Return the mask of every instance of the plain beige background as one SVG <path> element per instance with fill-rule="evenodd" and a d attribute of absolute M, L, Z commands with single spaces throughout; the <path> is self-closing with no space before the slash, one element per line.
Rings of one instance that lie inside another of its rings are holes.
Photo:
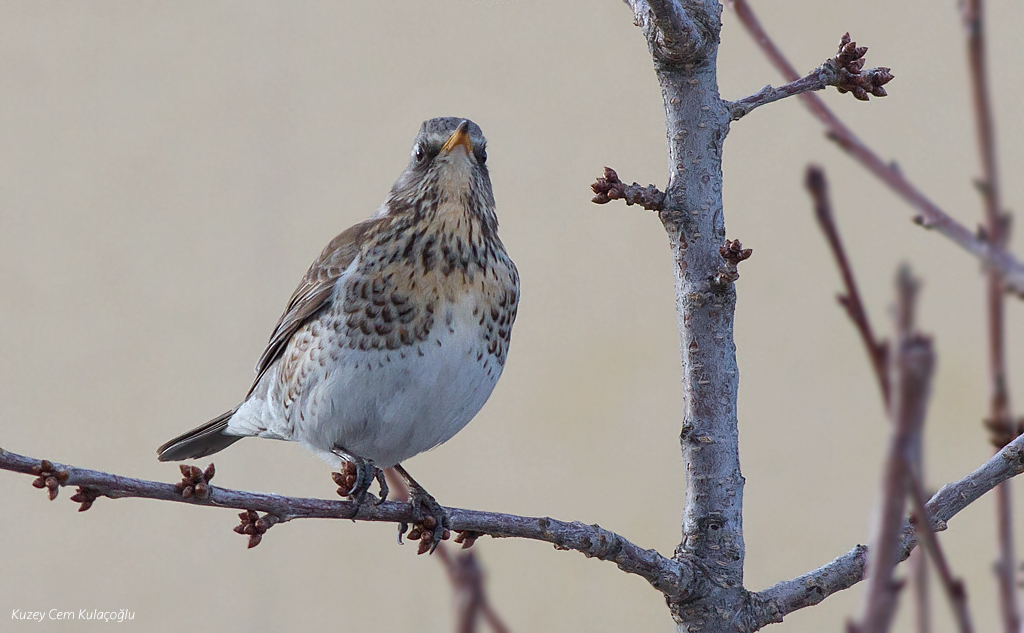
<path fill-rule="evenodd" d="M 374 212 L 401 169 L 421 120 L 442 114 L 473 118 L 486 133 L 502 236 L 522 275 L 522 302 L 505 376 L 476 421 L 448 444 L 406 465 L 446 505 L 595 522 L 666 554 L 677 544 L 684 483 L 678 447 L 681 395 L 669 249 L 656 217 L 634 207 L 592 205 L 588 186 L 607 163 L 628 180 L 665 184 L 664 131 L 660 95 L 643 38 L 621 1 L 255 2 L 7 2 L 0 5 L 0 445 L 17 452 L 150 479 L 177 481 L 177 467 L 155 461 L 155 446 L 235 404 L 294 284 L 330 237 Z M 796 99 L 758 110 L 734 125 L 725 149 L 725 203 L 728 234 L 755 250 L 741 270 L 736 336 L 742 377 L 739 402 L 749 588 L 758 589 L 817 567 L 866 539 L 887 427 L 864 352 L 834 298 L 840 283 L 801 185 L 806 162 L 825 164 L 837 199 L 837 214 L 872 317 L 887 332 L 891 276 L 905 259 L 925 278 L 920 320 L 938 341 L 939 367 L 927 434 L 927 468 L 932 486 L 963 476 L 991 455 L 980 423 L 986 400 L 979 266 L 951 243 L 910 223 L 910 210 L 832 145 Z M 52 504 L 24 476 L 0 472 L 0 631 L 100 630 L 113 624 L 10 622 L 10 610 L 134 610 L 129 630 L 451 630 L 450 590 L 439 563 L 395 544 L 393 526 L 303 520 L 276 528 L 255 551 L 231 531 L 236 513 L 141 500 L 101 501 L 80 515 L 65 492 Z M 942 208 L 973 227 L 981 211 L 971 180 L 978 170 L 956 3 L 792 1 L 755 3 L 766 26 L 800 69 L 809 70 L 831 53 L 844 30 L 871 48 L 868 63 L 893 67 L 889 98 L 863 103 L 831 91 L 823 97 L 882 157 L 891 157 Z M 672 631 L 661 595 L 613 566 L 534 542 L 482 539 L 477 545 L 494 605 L 515 631 Z M 1019 31 L 1024 12 L 1018 3 L 993 3 L 988 22 L 1005 205 L 1024 209 Z M 247 439 L 216 457 L 218 485 L 304 496 L 333 496 L 327 468 L 296 445 Z M 956 518 L 942 537 L 957 573 L 966 577 L 978 630 L 995 630 L 993 505 L 986 497 Z M 779 80 L 727 9 L 720 56 L 722 95 L 737 99 Z M 836 631 L 858 607 L 856 588 L 789 617 L 776 631 Z M 1010 303 L 1011 381 L 1017 404 L 1024 403 L 1024 309 Z M 1018 535 L 1024 539 L 1021 484 L 1015 482 Z M 950 631 L 947 608 L 936 598 L 938 630 Z"/>

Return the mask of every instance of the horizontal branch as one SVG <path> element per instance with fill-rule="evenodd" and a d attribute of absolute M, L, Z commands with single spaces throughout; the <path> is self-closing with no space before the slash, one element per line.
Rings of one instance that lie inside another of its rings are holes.
<path fill-rule="evenodd" d="M 782 617 L 799 609 L 817 604 L 834 593 L 849 588 L 863 579 L 867 553 L 866 546 L 858 545 L 850 551 L 818 569 L 793 579 L 781 582 L 754 595 L 760 600 L 773 606 L 758 614 L 758 628 L 770 623 L 782 621 Z M 1024 471 L 1024 434 L 1013 440 L 975 471 L 958 481 L 944 486 L 928 502 L 927 507 L 933 531 L 945 530 L 950 519 L 997 485 Z M 905 521 L 899 549 L 900 560 L 905 560 L 917 543 L 914 527 Z"/>
<path fill-rule="evenodd" d="M 831 138 L 913 207 L 917 211 L 914 221 L 924 227 L 934 229 L 999 273 L 1005 288 L 1024 297 L 1024 263 L 999 245 L 971 231 L 943 211 L 910 182 L 894 164 L 883 160 L 869 148 L 813 93 L 806 92 L 799 95 L 813 115 L 825 125 Z M 795 80 L 800 76 L 763 29 L 746 0 L 730 0 L 740 20 L 768 58 L 789 82 Z"/>
<path fill-rule="evenodd" d="M 54 462 L 45 462 L 46 472 L 40 475 L 42 460 L 13 453 L 0 448 L 0 469 L 32 475 L 49 491 L 51 499 L 56 497 L 59 486 L 79 486 L 79 493 L 72 499 L 83 504 L 80 510 L 88 509 L 96 498 L 142 498 L 248 511 L 251 516 L 260 511 L 267 514 L 262 518 L 243 519 L 243 526 L 252 524 L 258 536 L 274 525 L 295 519 L 314 518 L 399 523 L 415 523 L 410 504 L 396 502 L 366 503 L 358 507 L 351 501 L 287 497 L 278 495 L 239 491 L 205 484 L 201 492 L 183 495 L 180 487 L 170 484 L 126 477 Z M 653 550 L 644 550 L 617 534 L 595 525 L 561 521 L 545 517 L 529 517 L 446 507 L 453 531 L 487 535 L 497 538 L 523 538 L 551 543 L 557 549 L 578 551 L 588 557 L 614 562 L 622 571 L 642 576 L 661 592 L 675 597 L 686 596 L 704 580 L 703 574 L 690 561 L 670 559 Z"/>
<path fill-rule="evenodd" d="M 857 47 L 847 32 L 841 40 L 837 54 L 803 77 L 776 88 L 769 85 L 753 95 L 727 104 L 731 121 L 738 120 L 756 108 L 789 97 L 812 91 L 822 90 L 829 86 L 834 86 L 842 93 L 850 92 L 859 100 L 868 101 L 871 95 L 884 98 L 886 92 L 883 86 L 894 78 L 889 69 L 884 67 L 862 70 L 867 47 Z"/>

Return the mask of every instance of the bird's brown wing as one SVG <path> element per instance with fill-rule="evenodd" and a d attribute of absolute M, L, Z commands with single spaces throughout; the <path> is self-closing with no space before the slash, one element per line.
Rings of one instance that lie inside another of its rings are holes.
<path fill-rule="evenodd" d="M 381 220 L 372 219 L 350 227 L 332 240 L 313 263 L 299 284 L 274 330 L 266 348 L 255 367 L 257 375 L 247 397 L 254 391 L 264 375 L 275 361 L 281 357 L 293 335 L 305 324 L 329 305 L 335 284 L 356 257 L 363 237 L 370 228 Z"/>

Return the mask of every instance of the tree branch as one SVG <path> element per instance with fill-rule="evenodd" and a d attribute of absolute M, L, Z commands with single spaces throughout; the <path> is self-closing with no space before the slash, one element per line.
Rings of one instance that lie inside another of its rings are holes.
<path fill-rule="evenodd" d="M 985 209 L 984 233 L 992 243 L 1004 249 L 1009 239 L 1010 216 L 1001 210 L 1000 189 L 997 165 L 993 116 L 988 84 L 982 0 L 965 0 L 962 4 L 962 20 L 966 31 L 969 73 L 982 172 L 978 187 L 983 199 Z M 999 274 L 990 268 L 986 274 L 986 299 L 989 372 L 989 415 L 985 423 L 997 448 L 1022 431 L 1011 414 L 1005 355 L 1004 303 Z M 1017 598 L 1016 563 L 1013 533 L 1012 500 L 1008 483 L 997 492 L 996 508 L 999 555 L 996 571 L 999 588 L 999 599 L 1004 633 L 1017 633 L 1021 623 Z"/>
<path fill-rule="evenodd" d="M 899 560 L 900 533 L 914 454 L 924 422 L 934 365 L 934 353 L 931 340 L 915 331 L 914 313 L 918 284 L 904 265 L 897 274 L 897 335 L 890 373 L 890 413 L 893 429 L 885 464 L 881 508 L 877 515 L 868 558 L 868 588 L 860 623 L 849 625 L 848 630 L 874 633 L 887 631 L 895 614 L 900 586 L 894 579 L 894 569 Z"/>
<path fill-rule="evenodd" d="M 866 310 L 864 306 L 847 256 L 836 226 L 828 193 L 828 184 L 824 172 L 821 168 L 812 165 L 807 168 L 805 183 L 815 203 L 815 214 L 820 227 L 826 238 L 840 271 L 846 291 L 846 293 L 837 296 L 837 300 L 844 309 L 858 331 L 867 352 L 887 410 L 889 405 L 889 387 L 887 375 L 888 354 L 886 342 L 878 340 L 875 336 Z"/>
<path fill-rule="evenodd" d="M 913 593 L 914 609 L 913 621 L 915 633 L 931 633 L 931 612 L 930 589 L 927 560 L 924 551 L 915 548 L 910 555 L 907 564 L 910 569 L 908 575 Z"/>
<path fill-rule="evenodd" d="M 799 95 L 815 117 L 825 125 L 830 137 L 918 211 L 914 221 L 924 227 L 934 229 L 979 259 L 987 266 L 999 272 L 1003 288 L 1024 297 L 1024 264 L 998 244 L 977 235 L 949 216 L 927 198 L 893 165 L 884 161 L 865 145 L 835 115 L 816 94 L 806 92 Z M 746 0 L 729 0 L 742 23 L 772 63 L 789 82 L 798 79 L 799 75 L 764 31 Z"/>
<path fill-rule="evenodd" d="M 926 495 L 919 477 L 911 476 L 910 481 L 910 493 L 913 510 L 911 521 L 914 525 L 925 525 L 925 529 L 918 531 L 923 549 L 928 553 L 934 562 L 938 573 L 957 621 L 960 633 L 972 633 L 973 629 L 968 608 L 966 591 L 961 580 L 954 578 L 946 558 L 931 527 L 931 522 L 926 507 Z M 916 556 L 919 552 L 915 552 L 912 556 Z"/>
<path fill-rule="evenodd" d="M 781 582 L 755 595 L 773 608 L 757 613 L 757 628 L 773 622 L 781 622 L 783 616 L 803 608 L 817 604 L 832 594 L 850 587 L 862 580 L 867 556 L 867 547 L 860 545 L 818 569 L 793 579 Z M 952 517 L 1002 482 L 1024 472 L 1024 436 L 1018 436 L 975 471 L 958 481 L 945 485 L 928 501 L 927 510 L 934 531 L 943 531 Z M 899 548 L 899 556 L 902 561 L 916 545 L 915 528 L 905 521 Z"/>
<path fill-rule="evenodd" d="M 264 532 L 274 525 L 296 519 L 315 518 L 400 523 L 413 523 L 412 507 L 404 503 L 386 502 L 378 506 L 368 502 L 359 507 L 351 501 L 312 499 L 239 491 L 207 485 L 202 493 L 185 496 L 174 485 L 126 477 L 54 462 L 45 462 L 44 483 L 53 478 L 53 485 L 45 484 L 53 499 L 59 486 L 79 486 L 79 495 L 90 497 L 90 503 L 99 497 L 120 498 L 142 498 L 264 513 Z M 623 571 L 641 576 L 663 593 L 682 599 L 703 582 L 701 573 L 690 561 L 666 558 L 654 550 L 644 550 L 619 535 L 595 525 L 560 521 L 546 517 L 528 517 L 447 507 L 453 531 L 484 534 L 498 538 L 523 538 L 551 543 L 558 549 L 578 551 L 588 557 L 614 562 Z M 0 449 L 0 469 L 27 474 L 39 477 L 42 461 Z"/>
<path fill-rule="evenodd" d="M 887 378 L 887 344 L 876 340 L 862 302 L 835 223 L 828 195 L 827 181 L 821 168 L 812 165 L 807 168 L 806 185 L 814 199 L 816 216 L 836 259 L 848 293 L 837 297 L 858 330 L 871 360 L 885 406 L 889 409 L 889 382 Z M 929 530 L 922 534 L 925 548 L 933 558 L 963 633 L 972 630 L 966 602 L 966 592 L 961 583 L 954 579 L 933 531 Z M 912 568 L 911 577 L 915 595 L 915 623 L 919 633 L 926 633 L 931 630 L 925 552 L 915 551 L 910 556 Z M 927 516 L 924 509 L 927 498 L 922 485 L 921 434 L 918 432 L 909 468 L 912 501 L 918 517 Z"/>
<path fill-rule="evenodd" d="M 753 95 L 730 103 L 729 108 L 730 120 L 738 120 L 756 108 L 785 98 L 811 91 L 822 90 L 829 86 L 836 86 L 840 93 L 850 92 L 859 100 L 866 101 L 873 95 L 879 97 L 886 96 L 884 85 L 893 79 L 890 69 L 884 67 L 862 70 L 867 47 L 857 47 L 847 32 L 842 38 L 837 54 L 803 77 L 776 88 L 769 85 Z"/>
<path fill-rule="evenodd" d="M 707 39 L 691 15 L 675 0 L 624 0 L 634 13 L 634 23 L 641 28 L 648 42 L 650 52 L 655 60 L 670 63 L 686 63 L 696 61 L 707 45 Z"/>

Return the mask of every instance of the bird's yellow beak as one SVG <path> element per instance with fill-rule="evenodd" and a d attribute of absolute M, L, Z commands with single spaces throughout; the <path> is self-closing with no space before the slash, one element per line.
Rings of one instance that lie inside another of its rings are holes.
<path fill-rule="evenodd" d="M 469 125 L 469 121 L 462 121 L 446 142 L 442 148 L 442 153 L 447 154 L 453 151 L 456 147 L 461 146 L 465 149 L 467 156 L 473 152 L 473 147 L 468 130 Z"/>

